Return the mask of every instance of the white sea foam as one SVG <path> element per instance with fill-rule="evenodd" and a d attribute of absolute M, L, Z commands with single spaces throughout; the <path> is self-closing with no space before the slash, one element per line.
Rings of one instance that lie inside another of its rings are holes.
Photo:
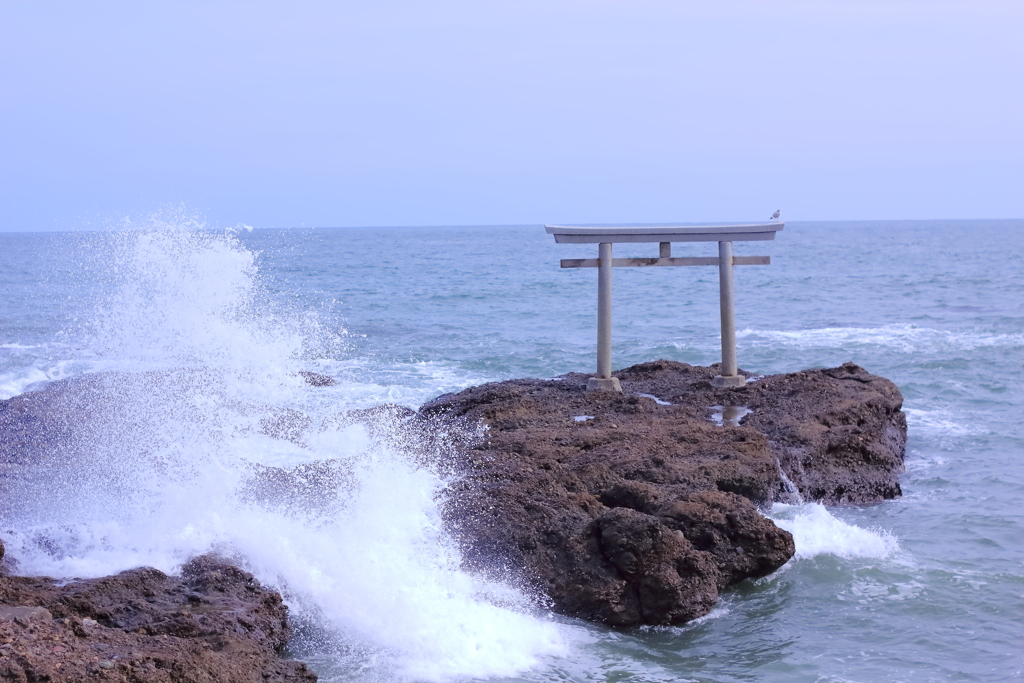
<path fill-rule="evenodd" d="M 829 554 L 847 558 L 858 557 L 887 558 L 899 549 L 898 541 L 888 531 L 866 529 L 841 521 L 832 515 L 825 506 L 815 503 L 799 505 L 791 505 L 776 503 L 772 508 L 770 517 L 777 525 L 793 534 L 797 559 Z"/>
<path fill-rule="evenodd" d="M 40 368 L 32 367 L 27 368 L 19 368 L 14 371 L 0 375 L 0 400 L 9 398 L 15 396 L 24 392 L 27 387 L 35 383 L 47 381 L 53 378 Z"/>
<path fill-rule="evenodd" d="M 931 410 L 912 408 L 904 406 L 903 411 L 907 417 L 908 427 L 914 430 L 944 436 L 968 436 L 984 433 L 982 429 L 975 425 L 965 424 L 957 419 L 951 412 L 939 409 Z"/>
<path fill-rule="evenodd" d="M 732 611 L 726 601 L 720 600 L 712 609 L 711 611 L 704 615 L 691 620 L 682 625 L 642 625 L 637 629 L 642 632 L 666 633 L 675 634 L 681 634 L 712 621 L 728 616 Z"/>
<path fill-rule="evenodd" d="M 906 353 L 933 353 L 947 351 L 969 351 L 986 347 L 1024 347 L 1024 334 L 994 334 L 977 331 L 955 331 L 941 330 L 906 324 L 866 328 L 860 327 L 833 327 L 803 330 L 765 330 L 745 329 L 737 332 L 737 338 L 746 347 L 846 348 L 860 346 L 880 346 L 892 351 Z"/>
<path fill-rule="evenodd" d="M 866 603 L 878 600 L 899 601 L 917 598 L 923 593 L 925 588 L 923 584 L 917 581 L 910 581 L 890 583 L 873 580 L 863 580 L 853 583 L 850 587 L 848 593 L 852 598 L 862 603 Z"/>
<path fill-rule="evenodd" d="M 438 506 L 445 493 L 444 481 L 404 446 L 400 423 L 371 432 L 336 417 L 340 411 L 378 403 L 388 392 L 386 385 L 360 383 L 354 372 L 334 387 L 309 387 L 296 373 L 317 368 L 310 351 L 331 343 L 315 318 L 271 306 L 264 295 L 253 255 L 231 237 L 172 227 L 119 234 L 111 267 L 120 284 L 115 296 L 98 311 L 88 342 L 90 369 L 122 371 L 115 375 L 96 375 L 96 410 L 74 416 L 83 438 L 68 447 L 77 460 L 21 479 L 14 498 L 27 502 L 47 491 L 45 506 L 26 503 L 5 520 L 3 538 L 21 573 L 73 577 L 98 576 L 145 564 L 171 572 L 192 554 L 214 550 L 236 558 L 266 582 L 284 591 L 296 614 L 315 623 L 343 648 L 330 650 L 384 676 L 430 680 L 514 674 L 566 649 L 565 629 L 533 613 L 530 601 L 510 588 L 483 580 L 461 569 L 459 552 L 442 527 Z M 268 467 L 293 468 L 302 465 L 318 469 L 320 479 L 298 476 L 285 497 L 259 493 L 260 474 Z"/>
<path fill-rule="evenodd" d="M 434 361 L 401 361 L 359 357 L 349 357 L 339 360 L 318 358 L 316 370 L 334 377 L 343 388 L 346 403 L 356 407 L 369 407 L 383 403 L 393 403 L 410 407 L 416 407 L 440 394 L 456 392 L 492 380 L 491 376 L 470 374 L 452 362 Z M 377 381 L 369 381 L 367 377 L 374 377 Z"/>

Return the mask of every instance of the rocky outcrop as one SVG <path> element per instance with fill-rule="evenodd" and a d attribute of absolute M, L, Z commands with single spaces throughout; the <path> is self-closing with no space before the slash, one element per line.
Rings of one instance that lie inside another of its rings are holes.
<path fill-rule="evenodd" d="M 560 613 L 617 626 L 681 623 L 709 612 L 723 588 L 776 570 L 794 554 L 793 539 L 758 511 L 776 501 L 815 500 L 830 504 L 870 503 L 897 496 L 907 432 L 900 393 L 893 384 L 854 365 L 749 379 L 744 388 L 716 389 L 709 382 L 718 370 L 659 360 L 619 371 L 623 394 L 584 391 L 587 375 L 574 373 L 550 380 L 523 379 L 484 385 L 435 399 L 415 414 L 396 405 L 343 413 L 319 426 L 297 410 L 268 411 L 258 431 L 304 447 L 312 431 L 362 423 L 372 438 L 453 479 L 442 510 L 469 566 L 537 588 Z M 279 595 L 262 589 L 238 568 L 203 569 L 214 560 L 191 562 L 180 580 L 148 568 L 60 587 L 50 579 L 0 577 L 0 638 L 18 645 L 0 649 L 0 666 L 8 666 L 11 677 L 64 680 L 98 671 L 132 681 L 240 680 L 308 680 L 313 676 L 298 665 L 275 658 L 288 633 Z M 150 385 L 211 381 L 206 372 L 143 374 L 129 379 L 98 374 L 61 381 L 0 403 L 0 514 L 50 504 L 55 467 L 89 476 L 94 436 L 134 418 L 131 401 L 145 401 Z M 242 499 L 264 505 L 312 510 L 331 505 L 330 490 L 342 496 L 353 483 L 350 462 L 326 459 L 292 468 L 258 467 L 240 493 Z M 251 606 L 213 606 L 217 596 L 252 597 Z M 225 589 L 206 589 L 213 571 L 230 578 Z M 304 377 L 313 386 L 330 385 L 324 379 Z M 64 658 L 38 657 L 47 647 Z M 13 481 L 20 496 L 8 496 Z"/>
<path fill-rule="evenodd" d="M 74 682 L 86 680 L 156 683 L 272 681 L 278 683 L 310 683 L 318 679 L 304 664 L 278 657 L 290 635 L 286 609 L 278 593 L 263 588 L 251 575 L 212 556 L 198 556 L 184 565 L 181 577 L 171 577 L 153 568 L 134 569 L 110 577 L 59 583 L 49 578 L 0 576 L 0 680 Z"/>
<path fill-rule="evenodd" d="M 485 429 L 457 454 L 465 475 L 453 485 L 444 513 L 461 541 L 467 562 L 481 570 L 516 576 L 543 591 L 560 613 L 617 626 L 680 623 L 708 613 L 722 589 L 746 578 L 766 575 L 784 564 L 794 553 L 792 537 L 758 512 L 758 507 L 799 497 L 830 503 L 867 503 L 898 496 L 906 434 L 901 395 L 893 384 L 854 365 L 758 378 L 737 389 L 715 389 L 709 382 L 718 370 L 659 360 L 618 371 L 624 393 L 584 391 L 587 375 L 571 374 L 551 380 L 514 380 L 475 387 L 431 401 L 419 413 L 426 422 Z"/>

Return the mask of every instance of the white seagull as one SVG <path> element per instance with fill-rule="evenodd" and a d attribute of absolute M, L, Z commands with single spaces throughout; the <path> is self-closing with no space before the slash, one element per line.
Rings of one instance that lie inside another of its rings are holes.
<path fill-rule="evenodd" d="M 780 210 L 776 210 L 771 216 L 770 218 L 773 220 L 777 220 L 779 219 L 781 215 L 781 211 Z"/>

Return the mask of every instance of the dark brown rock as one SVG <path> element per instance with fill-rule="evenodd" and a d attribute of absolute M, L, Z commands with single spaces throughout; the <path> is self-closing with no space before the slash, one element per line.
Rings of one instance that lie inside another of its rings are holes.
<path fill-rule="evenodd" d="M 214 557 L 200 556 L 185 564 L 181 578 L 168 576 L 152 568 L 142 568 L 99 579 L 81 580 L 62 585 L 46 578 L 0 576 L 0 680 L 74 682 L 91 679 L 139 683 L 182 683 L 196 681 L 215 683 L 264 682 L 295 683 L 316 681 L 317 677 L 303 664 L 278 657 L 289 636 L 287 609 L 278 593 L 262 588 L 252 575 Z"/>
<path fill-rule="evenodd" d="M 723 588 L 746 578 L 768 575 L 794 554 L 792 537 L 756 510 L 792 495 L 781 475 L 784 470 L 805 498 L 831 503 L 871 502 L 899 495 L 898 474 L 901 470 L 906 429 L 897 387 L 853 365 L 761 378 L 740 389 L 714 389 L 709 382 L 717 370 L 660 360 L 619 371 L 624 393 L 584 391 L 587 375 L 571 374 L 552 380 L 514 380 L 475 387 L 434 400 L 419 411 L 426 422 L 485 428 L 478 438 L 456 451 L 466 474 L 453 485 L 444 515 L 461 540 L 467 563 L 482 570 L 514 575 L 543 591 L 560 613 L 620 626 L 679 623 L 708 613 Z M 744 406 L 752 411 L 733 425 L 716 426 L 711 417 L 723 406 Z"/>
<path fill-rule="evenodd" d="M 804 499 L 828 504 L 871 503 L 901 496 L 898 476 L 902 472 L 906 441 L 906 420 L 902 410 L 902 395 L 893 383 L 850 362 L 838 367 L 762 377 L 740 389 L 712 390 L 709 382 L 718 369 L 694 367 L 667 361 L 639 364 L 619 374 L 631 391 L 649 393 L 699 414 L 709 400 L 719 404 L 740 405 L 752 410 L 740 423 L 768 438 L 772 454 Z"/>

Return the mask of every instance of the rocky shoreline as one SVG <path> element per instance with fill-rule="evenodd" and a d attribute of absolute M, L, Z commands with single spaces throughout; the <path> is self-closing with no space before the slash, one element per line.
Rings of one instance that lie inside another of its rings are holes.
<path fill-rule="evenodd" d="M 419 411 L 421 420 L 486 427 L 458 451 L 464 476 L 456 483 L 445 507 L 445 517 L 461 542 L 465 559 L 473 568 L 515 578 L 545 593 L 558 613 L 617 626 L 682 623 L 710 612 L 721 590 L 744 579 L 770 574 L 795 553 L 791 536 L 757 511 L 775 502 L 816 501 L 831 504 L 871 503 L 898 496 L 907 433 L 900 392 L 894 384 L 855 365 L 754 378 L 741 388 L 719 389 L 710 385 L 716 369 L 658 360 L 618 371 L 623 393 L 585 391 L 587 375 L 571 374 L 550 380 L 514 380 L 484 385 L 433 400 Z"/>
<path fill-rule="evenodd" d="M 172 577 L 152 568 L 133 569 L 113 576 L 65 583 L 42 577 L 0 576 L 0 679 L 16 681 L 123 681 L 135 683 L 163 683 L 193 681 L 220 683 L 263 681 L 278 683 L 312 683 L 318 679 L 303 663 L 279 657 L 291 634 L 285 606 L 279 593 L 263 588 L 253 576 L 218 558 L 200 555 L 183 565 L 181 577 Z"/>
<path fill-rule="evenodd" d="M 900 392 L 893 384 L 854 365 L 748 379 L 745 387 L 718 390 L 710 385 L 716 369 L 657 360 L 618 371 L 624 393 L 584 391 L 588 375 L 573 373 L 549 380 L 523 379 L 487 384 L 433 400 L 416 412 L 393 405 L 346 413 L 321 426 L 292 411 L 264 422 L 265 435 L 301 443 L 305 433 L 362 422 L 372 435 L 447 473 L 452 480 L 441 511 L 460 545 L 467 568 L 519 584 L 543 598 L 558 613 L 619 627 L 681 623 L 710 612 L 723 588 L 776 570 L 794 555 L 793 537 L 760 513 L 774 502 L 872 503 L 898 496 L 907 433 Z M 251 575 L 221 559 L 203 555 L 185 564 L 179 578 L 145 567 L 109 577 L 60 584 L 53 579 L 0 575 L 0 678 L 27 681 L 315 681 L 304 664 L 279 657 L 291 633 L 280 594 L 261 587 Z M 66 415 L 103 409 L 104 378 L 91 377 L 52 383 L 42 390 L 0 402 L 0 486 L 28 463 L 57 464 L 86 448 L 89 435 L 75 434 Z M 316 506 L 327 488 L 337 489 L 349 481 L 342 463 L 328 461 L 291 470 L 268 468 L 255 476 L 245 495 Z M 305 372 L 309 385 L 330 386 L 332 379 Z M 0 512 L 13 509 L 4 485 L 0 487 Z"/>

